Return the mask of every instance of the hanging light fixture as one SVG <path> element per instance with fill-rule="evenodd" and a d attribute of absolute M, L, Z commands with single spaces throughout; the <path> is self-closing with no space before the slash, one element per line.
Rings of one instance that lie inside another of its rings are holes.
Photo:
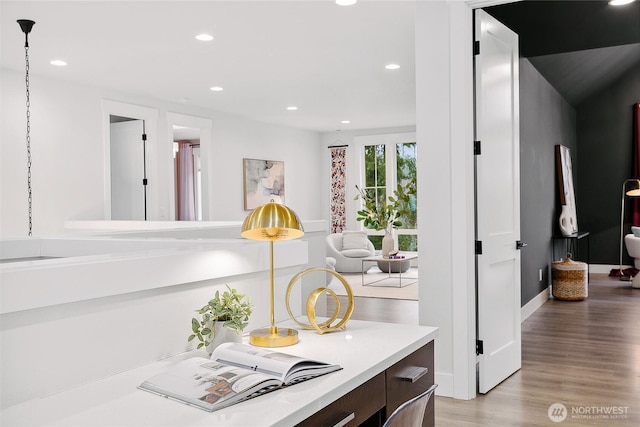
<path fill-rule="evenodd" d="M 28 236 L 32 236 L 32 197 L 31 174 L 31 149 L 30 126 L 30 99 L 29 76 L 29 52 L 28 34 L 30 33 L 35 22 L 31 20 L 21 19 L 17 21 L 22 31 L 25 35 L 25 73 L 26 95 L 26 138 L 27 160 L 27 176 L 28 198 Z"/>

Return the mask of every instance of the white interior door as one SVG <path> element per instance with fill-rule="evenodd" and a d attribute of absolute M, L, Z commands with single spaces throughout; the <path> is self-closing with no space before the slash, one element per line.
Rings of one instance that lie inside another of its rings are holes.
<path fill-rule="evenodd" d="M 111 197 L 111 220 L 145 220 L 145 189 L 143 184 L 144 172 L 144 159 L 142 135 L 143 131 L 143 120 L 132 120 L 110 124 Z"/>
<path fill-rule="evenodd" d="M 479 42 L 479 53 L 475 57 L 476 107 L 476 140 L 480 141 L 480 154 L 476 156 L 477 215 L 477 240 L 481 242 L 482 252 L 477 257 L 477 296 L 478 338 L 482 344 L 482 354 L 478 355 L 479 380 L 479 393 L 486 393 L 521 367 L 520 297 L 521 293 L 520 266 L 520 252 L 517 246 L 520 236 L 519 123 L 519 106 L 518 35 L 484 12 L 476 10 L 475 40 Z"/>

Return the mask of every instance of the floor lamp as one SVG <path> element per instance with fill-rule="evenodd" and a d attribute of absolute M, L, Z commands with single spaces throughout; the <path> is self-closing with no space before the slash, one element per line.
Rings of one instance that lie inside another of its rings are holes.
<path fill-rule="evenodd" d="M 296 344 L 298 340 L 298 331 L 290 328 L 277 328 L 275 324 L 274 301 L 275 288 L 274 283 L 274 267 L 273 242 L 277 240 L 287 240 L 294 239 L 304 236 L 304 231 L 299 219 L 293 210 L 281 204 L 276 203 L 272 199 L 270 202 L 254 209 L 245 219 L 242 226 L 241 236 L 248 239 L 269 241 L 270 245 L 270 327 L 256 330 L 250 332 L 250 343 L 257 346 L 266 347 L 281 347 Z"/>
<path fill-rule="evenodd" d="M 640 179 L 628 179 L 623 182 L 622 188 L 621 214 L 620 235 L 620 248 L 619 261 L 620 280 L 624 280 L 628 281 L 632 280 L 632 276 L 626 276 L 623 272 L 622 265 L 623 249 L 624 227 L 625 205 L 625 199 L 627 196 L 632 197 L 640 197 Z"/>

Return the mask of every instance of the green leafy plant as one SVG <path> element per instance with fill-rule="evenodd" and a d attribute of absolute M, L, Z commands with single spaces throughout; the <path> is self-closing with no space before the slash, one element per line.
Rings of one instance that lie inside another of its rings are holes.
<path fill-rule="evenodd" d="M 253 304 L 249 298 L 226 285 L 228 290 L 221 294 L 216 290 L 215 297 L 199 310 L 195 310 L 200 314 L 200 319 L 196 318 L 192 318 L 192 334 L 188 337 L 188 341 L 192 341 L 196 338 L 200 341 L 197 348 L 209 345 L 214 338 L 215 330 L 213 326 L 215 322 L 224 322 L 222 326 L 241 332 L 248 325 L 248 321 L 253 309 Z"/>
<path fill-rule="evenodd" d="M 362 221 L 365 228 L 391 231 L 392 228 L 397 228 L 402 226 L 401 217 L 410 213 L 410 209 L 411 195 L 416 194 L 416 189 L 415 180 L 410 180 L 405 186 L 399 184 L 393 194 L 386 199 L 379 202 L 376 197 L 375 191 L 371 189 L 363 189 L 356 185 L 358 193 L 353 200 L 361 199 L 363 202 L 363 206 L 361 210 L 357 211 L 358 216 L 356 221 Z"/>

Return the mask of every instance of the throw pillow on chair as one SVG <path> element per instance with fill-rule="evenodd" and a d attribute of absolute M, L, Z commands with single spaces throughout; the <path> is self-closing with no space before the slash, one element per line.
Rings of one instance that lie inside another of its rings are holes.
<path fill-rule="evenodd" d="M 342 252 L 344 253 L 345 250 L 364 250 L 367 254 L 359 256 L 367 256 L 369 251 L 368 250 L 369 240 L 367 235 L 365 232 L 355 231 L 342 231 Z M 354 257 L 358 257 L 358 255 L 344 255 L 347 256 Z"/>

